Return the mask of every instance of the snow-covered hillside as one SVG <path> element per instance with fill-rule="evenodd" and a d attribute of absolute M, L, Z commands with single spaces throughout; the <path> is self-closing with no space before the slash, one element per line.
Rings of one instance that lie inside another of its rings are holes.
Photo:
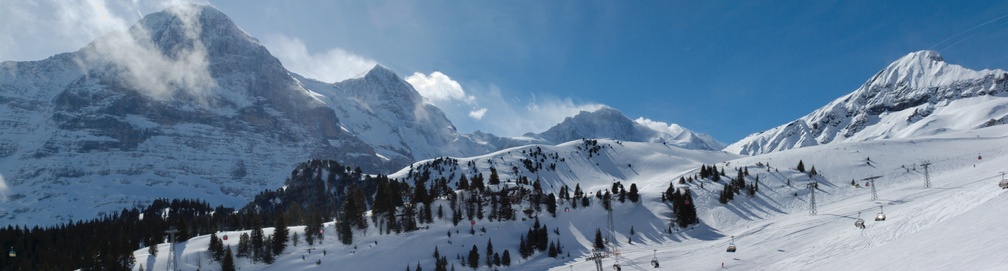
<path fill-rule="evenodd" d="M 662 270 L 713 270 L 723 268 L 737 270 L 848 270 L 853 267 L 866 269 L 925 270 L 999 270 L 1008 263 L 999 253 L 1008 248 L 1008 239 L 1002 238 L 1000 229 L 1008 220 L 1003 214 L 1008 195 L 996 186 L 1008 161 L 1008 126 L 997 126 L 975 130 L 909 139 L 888 139 L 825 145 L 744 157 L 724 153 L 687 150 L 648 143 L 599 141 L 600 153 L 589 157 L 579 151 L 577 141 L 554 147 L 540 147 L 544 157 L 552 153 L 567 160 L 567 169 L 539 173 L 545 187 L 578 183 L 588 191 L 609 188 L 614 180 L 641 187 L 642 202 L 614 203 L 614 226 L 621 255 L 618 260 L 624 270 L 653 270 L 649 263 L 656 254 Z M 512 265 L 501 270 L 592 270 L 595 264 L 587 260 L 595 228 L 606 230 L 607 214 L 595 200 L 590 207 L 568 208 L 554 216 L 539 214 L 539 222 L 550 230 L 549 238 L 562 245 L 564 253 L 553 259 L 540 252 L 525 260 L 517 256 L 518 237 L 532 226 L 533 220 L 496 222 L 475 219 L 473 235 L 467 222 L 454 227 L 450 221 L 437 220 L 426 229 L 401 234 L 381 235 L 376 228 L 356 232 L 354 246 L 339 245 L 329 223 L 325 242 L 312 247 L 304 244 L 287 249 L 274 265 L 252 264 L 246 258 L 237 261 L 242 270 L 324 270 L 335 268 L 382 270 L 417 269 L 434 270 L 434 246 L 458 271 L 467 269 L 460 264 L 474 244 L 483 258 L 486 244 L 491 241 L 496 252 L 511 251 Z M 740 195 L 727 204 L 718 203 L 717 196 L 724 185 L 705 180 L 682 184 L 693 192 L 701 223 L 686 229 L 669 228 L 671 210 L 659 197 L 674 178 L 693 175 L 701 163 L 711 163 L 731 174 L 738 167 L 745 167 L 751 173 L 746 182 L 760 181 L 760 188 L 755 197 Z M 491 164 L 499 167 L 527 156 L 536 146 L 525 146 L 474 158 L 459 159 L 460 171 L 485 171 Z M 216 266 L 205 257 L 207 237 L 202 235 L 178 246 L 182 270 L 212 269 Z M 800 162 L 821 174 L 813 178 L 820 184 L 815 193 L 818 214 L 810 215 L 809 175 L 792 169 Z M 148 257 L 144 248 L 134 254 L 147 270 L 164 270 L 166 244 L 162 244 L 160 257 Z M 873 200 L 863 178 L 881 176 L 875 183 L 879 199 Z M 927 173 L 933 187 L 924 189 L 924 162 L 930 162 Z M 724 252 L 732 235 L 738 248 L 736 253 Z M 867 222 L 864 230 L 853 227 L 859 213 Z M 873 221 L 880 206 L 884 207 L 886 221 Z M 610 271 L 617 258 L 603 258 L 603 267 Z M 231 239 L 225 243 L 235 247 L 238 232 L 227 232 Z M 408 168 L 393 176 L 408 176 Z M 478 270 L 489 270 L 484 263 Z"/>
<path fill-rule="evenodd" d="M 725 148 L 729 152 L 751 155 L 837 142 L 854 142 L 867 140 L 891 138 L 909 138 L 946 133 L 952 131 L 963 131 L 1008 123 L 1008 72 L 999 69 L 976 71 L 946 62 L 936 51 L 920 51 L 906 55 L 879 72 L 858 89 L 799 119 L 763 132 L 753 134 Z"/>

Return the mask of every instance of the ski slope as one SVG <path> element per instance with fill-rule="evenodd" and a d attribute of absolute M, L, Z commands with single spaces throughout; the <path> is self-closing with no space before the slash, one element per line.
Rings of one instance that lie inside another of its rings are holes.
<path fill-rule="evenodd" d="M 593 184 L 580 183 L 588 192 L 605 186 L 619 170 L 624 186 L 636 182 L 642 193 L 641 203 L 614 203 L 614 228 L 621 256 L 602 259 L 606 271 L 618 260 L 624 270 L 723 270 L 756 270 L 1003 270 L 1008 264 L 1002 252 L 1008 250 L 1008 238 L 1003 238 L 1003 226 L 1008 224 L 1008 194 L 997 187 L 1002 171 L 1008 171 L 1008 127 L 994 127 L 938 136 L 823 145 L 742 158 L 718 152 L 667 150 L 659 144 L 650 146 L 599 140 L 613 146 L 609 158 L 614 166 L 629 162 L 633 167 L 608 167 L 590 165 L 568 158 L 570 170 Z M 471 235 L 468 221 L 454 227 L 449 220 L 436 220 L 426 230 L 390 235 L 379 235 L 373 225 L 365 232 L 355 232 L 355 246 L 340 245 L 328 223 L 325 242 L 311 247 L 303 242 L 286 250 L 273 265 L 254 264 L 243 258 L 236 261 L 240 270 L 393 270 L 416 269 L 417 263 L 425 270 L 434 270 L 434 246 L 449 259 L 449 270 L 473 270 L 460 264 L 474 244 L 481 255 L 479 270 L 489 270 L 484 261 L 487 240 L 492 240 L 495 252 L 511 251 L 512 265 L 499 270 L 595 270 L 594 262 L 587 261 L 595 229 L 606 230 L 607 214 L 595 200 L 589 208 L 564 208 L 562 203 L 555 218 L 544 212 L 538 218 L 549 230 L 549 239 L 564 246 L 560 257 L 553 259 L 540 252 L 525 260 L 518 255 L 518 237 L 532 226 L 532 220 L 499 222 L 476 220 Z M 735 200 L 723 205 L 716 201 L 722 186 L 711 182 L 686 184 L 693 192 L 701 223 L 688 228 L 668 231 L 670 207 L 658 199 L 671 180 L 695 173 L 701 163 L 715 163 L 733 178 L 736 167 L 749 166 L 748 182 L 760 177 L 760 189 L 756 196 L 736 195 Z M 216 270 L 219 266 L 206 256 L 207 236 L 199 236 L 177 246 L 181 270 Z M 808 176 L 792 169 L 801 160 L 809 170 L 814 166 L 818 172 L 817 215 L 810 215 Z M 164 270 L 167 259 L 167 244 L 161 244 L 159 256 L 150 258 L 145 247 L 134 254 L 146 270 Z M 876 176 L 878 199 L 874 201 L 862 178 Z M 927 171 L 933 187 L 925 189 L 922 162 L 932 162 Z M 859 211 L 866 222 L 866 230 L 853 227 Z M 224 243 L 236 248 L 239 232 L 228 232 L 230 239 Z M 737 253 L 725 253 L 731 235 L 735 237 Z M 872 219 L 882 205 L 887 219 L 878 223 Z M 558 173 L 554 182 L 579 183 Z M 498 159 L 492 157 L 460 159 L 460 163 Z M 649 261 L 656 255 L 662 267 L 652 268 Z M 560 153 L 570 148 L 562 144 L 551 149 Z M 690 156 L 670 159 L 660 153 Z M 860 187 L 850 185 L 851 179 L 859 182 Z M 292 227 L 292 232 L 302 231 L 304 227 Z M 593 180 L 587 173 L 603 176 Z M 506 150 L 492 155 L 508 155 Z M 770 168 L 755 166 L 769 163 Z M 635 235 L 628 234 L 632 225 Z"/>

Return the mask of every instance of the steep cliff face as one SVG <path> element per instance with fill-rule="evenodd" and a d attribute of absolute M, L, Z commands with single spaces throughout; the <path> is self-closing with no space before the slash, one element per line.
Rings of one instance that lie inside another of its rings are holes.
<path fill-rule="evenodd" d="M 153 197 L 203 197 L 217 204 L 241 204 L 262 189 L 280 186 L 291 167 L 312 158 L 332 159 L 370 171 L 389 171 L 398 167 L 379 157 L 369 145 L 343 128 L 335 111 L 304 88 L 263 46 L 232 23 L 226 15 L 209 6 L 180 6 L 146 16 L 125 33 L 111 33 L 76 52 L 60 54 L 44 60 L 29 62 L 3 62 L 0 67 L 0 172 L 10 187 L 8 201 L 0 203 L 0 218 L 13 224 L 24 222 L 47 224 L 72 218 L 72 213 L 86 219 L 101 212 L 116 211 L 135 202 L 147 202 Z"/>
<path fill-rule="evenodd" d="M 797 120 L 769 130 L 751 135 L 727 147 L 726 151 L 750 155 L 830 143 L 859 141 L 883 138 L 902 138 L 981 128 L 1005 123 L 1008 110 L 1008 73 L 1003 70 L 988 70 L 976 71 L 945 62 L 941 55 L 933 51 L 920 51 L 906 55 L 879 72 L 858 89 Z"/>
<path fill-rule="evenodd" d="M 484 154 L 503 147 L 484 141 L 479 141 L 472 136 L 460 133 L 441 110 L 428 102 L 407 82 L 392 71 L 380 65 L 373 68 L 362 77 L 330 84 L 299 77 L 299 81 L 322 101 L 335 111 L 347 130 L 360 138 L 374 148 L 378 154 L 400 167 L 405 166 L 414 161 L 442 156 L 464 157 Z"/>

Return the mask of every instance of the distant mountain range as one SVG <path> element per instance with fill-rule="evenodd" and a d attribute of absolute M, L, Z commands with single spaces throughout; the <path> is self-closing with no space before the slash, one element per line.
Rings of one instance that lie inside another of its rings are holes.
<path fill-rule="evenodd" d="M 548 130 L 512 138 L 480 132 L 460 133 L 441 109 L 427 102 L 410 84 L 389 69 L 378 65 L 361 77 L 334 83 L 321 82 L 290 72 L 257 40 L 240 29 L 224 14 L 211 6 L 187 5 L 149 14 L 126 32 L 108 34 L 79 50 L 37 61 L 0 62 L 0 174 L 8 185 L 7 200 L 0 203 L 0 219 L 11 224 L 47 224 L 74 219 L 82 219 L 132 206 L 141 206 L 158 197 L 193 197 L 231 206 L 243 205 L 259 191 L 279 187 L 297 164 L 312 159 L 328 159 L 372 173 L 392 174 L 418 161 L 440 157 L 474 157 L 532 144 L 554 146 L 584 139 L 608 139 L 706 151 L 719 150 L 750 155 L 830 143 L 922 136 L 1007 123 L 1008 103 L 1005 84 L 1008 74 L 1001 70 L 974 71 L 945 62 L 937 52 L 923 51 L 909 54 L 884 69 L 857 90 L 800 119 L 748 137 L 727 147 L 710 136 L 673 125 L 657 130 L 610 107 L 575 114 Z"/>
<path fill-rule="evenodd" d="M 238 206 L 262 189 L 278 187 L 296 164 L 312 159 L 329 159 L 375 173 L 391 173 L 419 160 L 445 156 L 472 157 L 511 147 L 533 144 L 552 145 L 583 138 L 611 138 L 616 140 L 661 142 L 687 148 L 720 149 L 719 142 L 683 129 L 677 134 L 661 133 L 637 124 L 613 109 L 583 112 L 540 134 L 510 138 L 480 132 L 461 134 L 439 108 L 427 102 L 411 85 L 389 69 L 378 65 L 362 77 L 329 84 L 289 72 L 267 49 L 232 22 L 225 14 L 210 6 L 187 5 L 147 15 L 126 32 L 108 34 L 81 49 L 37 61 L 0 63 L 0 175 L 9 183 L 8 201 L 0 202 L 0 218 L 13 224 L 48 224 L 144 204 L 155 197 L 195 197 L 208 199 L 211 203 Z"/>
<path fill-rule="evenodd" d="M 856 90 L 799 119 L 765 131 L 752 134 L 724 149 L 729 152 L 751 155 L 838 142 L 853 142 L 877 139 L 914 137 L 939 134 L 952 131 L 963 131 L 1008 123 L 1008 72 L 999 69 L 975 71 L 953 64 L 947 63 L 937 51 L 918 51 L 900 58 L 878 73 Z"/>

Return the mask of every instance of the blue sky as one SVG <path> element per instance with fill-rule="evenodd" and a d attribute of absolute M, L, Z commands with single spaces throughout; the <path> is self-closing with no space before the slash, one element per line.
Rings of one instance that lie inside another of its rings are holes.
<path fill-rule="evenodd" d="M 510 136 L 542 131 L 580 110 L 611 106 L 633 119 L 642 117 L 653 122 L 675 123 L 730 144 L 748 135 L 794 120 L 857 88 L 886 65 L 909 52 L 928 49 L 939 51 L 947 61 L 973 69 L 1008 68 L 1008 1 L 483 1 L 213 1 L 209 2 L 230 16 L 240 27 L 263 42 L 290 70 L 330 82 L 352 77 L 379 63 L 410 79 L 430 101 L 443 109 L 461 132 L 483 131 Z M 7 9 L 0 14 L 0 60 L 32 60 L 79 48 L 105 32 L 130 25 L 142 14 L 158 11 L 166 3 L 81 1 L 24 3 L 20 1 L 0 0 Z"/>

